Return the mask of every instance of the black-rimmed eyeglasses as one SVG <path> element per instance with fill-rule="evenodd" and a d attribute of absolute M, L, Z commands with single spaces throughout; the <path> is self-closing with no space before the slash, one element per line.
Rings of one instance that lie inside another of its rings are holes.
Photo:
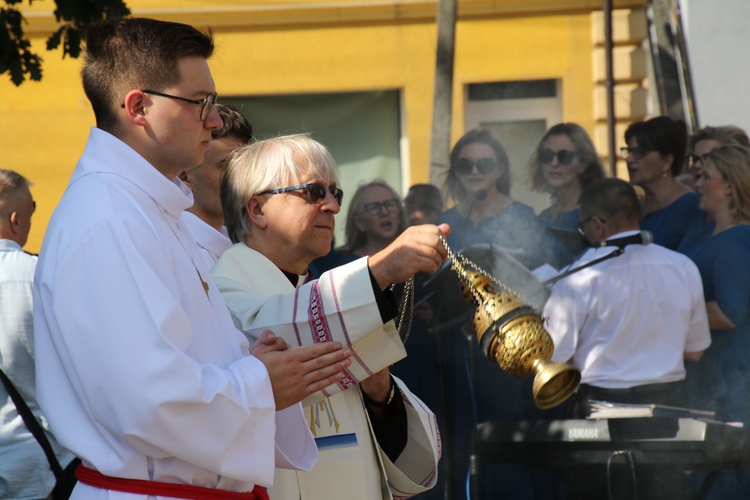
<path fill-rule="evenodd" d="M 212 109 L 213 109 L 217 99 L 217 93 L 209 93 L 204 99 L 198 100 L 185 98 L 152 90 L 141 90 L 141 92 L 148 94 L 164 97 L 194 104 L 201 105 L 200 114 L 200 120 L 204 121 L 207 117 Z"/>
<path fill-rule="evenodd" d="M 271 189 L 260 192 L 259 195 L 270 194 L 279 194 L 294 191 L 302 191 L 309 203 L 314 204 L 321 203 L 326 197 L 328 192 L 330 192 L 339 206 L 341 206 L 344 194 L 341 189 L 334 187 L 329 188 L 317 183 L 307 183 L 307 184 Z"/>
<path fill-rule="evenodd" d="M 585 219 L 576 224 L 575 227 L 577 231 L 581 236 L 585 236 L 585 231 L 584 229 L 586 224 L 591 221 L 595 218 L 599 219 L 602 223 L 606 223 L 606 220 L 596 216 L 592 216 Z"/>
<path fill-rule="evenodd" d="M 701 167 L 702 167 L 705 161 L 710 153 L 706 153 L 706 154 L 699 156 L 694 154 L 689 156 L 689 164 L 691 168 L 696 168 L 700 163 Z"/>
<path fill-rule="evenodd" d="M 652 150 L 647 150 L 643 148 L 637 147 L 622 147 L 620 150 L 620 157 L 623 159 L 627 159 L 630 155 L 637 161 L 641 160 L 645 156 Z"/>
<path fill-rule="evenodd" d="M 376 202 L 370 203 L 365 204 L 362 209 L 363 212 L 366 212 L 371 215 L 379 215 L 383 213 L 394 213 L 398 211 L 400 204 L 398 200 L 394 199 L 390 199 L 385 201 L 381 203 Z"/>

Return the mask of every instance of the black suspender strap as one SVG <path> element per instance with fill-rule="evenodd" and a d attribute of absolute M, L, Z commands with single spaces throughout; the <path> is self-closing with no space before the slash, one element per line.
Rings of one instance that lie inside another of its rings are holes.
<path fill-rule="evenodd" d="M 63 471 L 57 459 L 50 443 L 45 434 L 43 429 L 22 397 L 6 374 L 0 368 L 0 377 L 7 392 L 14 403 L 18 412 L 22 418 L 26 426 L 42 447 L 57 481 L 61 481 L 63 477 Z"/>

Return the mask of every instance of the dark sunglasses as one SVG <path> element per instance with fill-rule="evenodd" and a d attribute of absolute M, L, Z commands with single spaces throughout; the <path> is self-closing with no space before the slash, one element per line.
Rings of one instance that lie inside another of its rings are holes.
<path fill-rule="evenodd" d="M 570 165 L 576 157 L 575 151 L 562 149 L 556 152 L 548 148 L 542 148 L 537 151 L 537 158 L 542 163 L 551 163 L 556 156 L 558 161 L 562 165 Z"/>
<path fill-rule="evenodd" d="M 471 174 L 475 165 L 479 173 L 484 174 L 488 174 L 497 168 L 497 163 L 495 159 L 487 157 L 485 158 L 480 158 L 475 161 L 467 158 L 460 158 L 455 162 L 454 171 L 459 175 L 466 175 Z"/>
<path fill-rule="evenodd" d="M 328 192 L 330 192 L 339 206 L 341 206 L 344 194 L 341 189 L 334 187 L 328 188 L 320 184 L 314 183 L 305 184 L 280 188 L 271 189 L 258 193 L 259 195 L 268 194 L 279 194 L 294 191 L 302 191 L 309 203 L 314 204 L 321 203 L 326 197 Z"/>

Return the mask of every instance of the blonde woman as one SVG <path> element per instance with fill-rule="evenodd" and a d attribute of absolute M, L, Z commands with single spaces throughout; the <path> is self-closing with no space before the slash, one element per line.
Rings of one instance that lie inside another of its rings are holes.
<path fill-rule="evenodd" d="M 691 187 L 696 189 L 696 183 L 701 177 L 703 166 L 702 158 L 708 153 L 721 145 L 734 144 L 750 147 L 750 140 L 744 130 L 732 125 L 726 125 L 716 127 L 708 126 L 700 129 L 691 136 L 689 143 L 689 149 L 691 153 L 688 158 L 691 172 L 689 176 L 681 176 L 680 181 L 685 183 L 689 177 Z M 704 212 L 702 217 L 695 221 L 686 233 L 676 251 L 683 253 L 689 253 L 695 247 L 701 244 L 713 234 L 715 227 L 715 222 L 712 215 Z"/>
<path fill-rule="evenodd" d="M 700 362 L 690 367 L 687 378 L 692 407 L 716 410 L 718 421 L 742 422 L 746 427 L 750 425 L 750 346 L 750 268 L 747 264 L 750 259 L 750 148 L 738 145 L 721 145 L 701 157 L 702 174 L 696 185 L 700 196 L 700 207 L 715 219 L 715 227 L 710 238 L 686 254 L 696 263 L 701 274 L 713 343 Z M 750 489 L 750 465 L 722 473 L 707 498 L 742 498 Z"/>
<path fill-rule="evenodd" d="M 539 221 L 549 229 L 569 231 L 576 235 L 576 226 L 580 221 L 578 206 L 578 200 L 583 190 L 588 186 L 605 177 L 602 163 L 588 134 L 580 125 L 573 123 L 560 123 L 550 128 L 541 139 L 528 165 L 529 179 L 532 190 L 549 194 L 552 204 L 538 215 Z M 560 242 L 555 242 L 555 253 L 559 265 L 569 264 L 575 256 Z"/>

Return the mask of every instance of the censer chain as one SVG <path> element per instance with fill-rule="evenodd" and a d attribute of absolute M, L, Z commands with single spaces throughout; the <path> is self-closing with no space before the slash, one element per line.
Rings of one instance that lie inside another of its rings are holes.
<path fill-rule="evenodd" d="M 471 291 L 473 296 L 481 302 L 481 298 L 473 287 L 467 274 L 466 270 L 471 269 L 484 275 L 490 279 L 492 283 L 504 290 L 517 296 L 521 300 L 525 301 L 527 300 L 494 276 L 463 255 L 455 252 L 450 247 L 445 239 L 441 234 L 440 239 L 447 252 L 448 256 L 452 263 L 452 269 L 458 274 L 460 279 L 466 283 Z"/>
<path fill-rule="evenodd" d="M 399 316 L 397 319 L 396 326 L 403 343 L 405 345 L 410 335 L 413 320 L 414 300 L 414 278 L 412 275 L 405 283 L 399 306 Z M 391 285 L 391 291 L 393 291 L 396 285 Z"/>
<path fill-rule="evenodd" d="M 461 254 L 453 251 L 449 246 L 445 238 L 441 235 L 440 240 L 446 250 L 448 258 L 452 261 L 451 267 L 458 275 L 460 279 L 466 283 L 474 296 L 480 302 L 481 298 L 471 283 L 467 273 L 467 269 L 471 269 L 482 274 L 490 279 L 495 285 L 508 292 L 518 295 L 516 292 L 478 265 Z M 414 302 L 414 277 L 412 276 L 405 283 L 399 306 L 399 315 L 396 322 L 396 326 L 403 343 L 406 343 L 410 335 L 413 318 Z M 391 285 L 391 291 L 395 290 L 395 285 Z M 519 296 L 520 300 L 525 300 L 524 298 Z"/>

